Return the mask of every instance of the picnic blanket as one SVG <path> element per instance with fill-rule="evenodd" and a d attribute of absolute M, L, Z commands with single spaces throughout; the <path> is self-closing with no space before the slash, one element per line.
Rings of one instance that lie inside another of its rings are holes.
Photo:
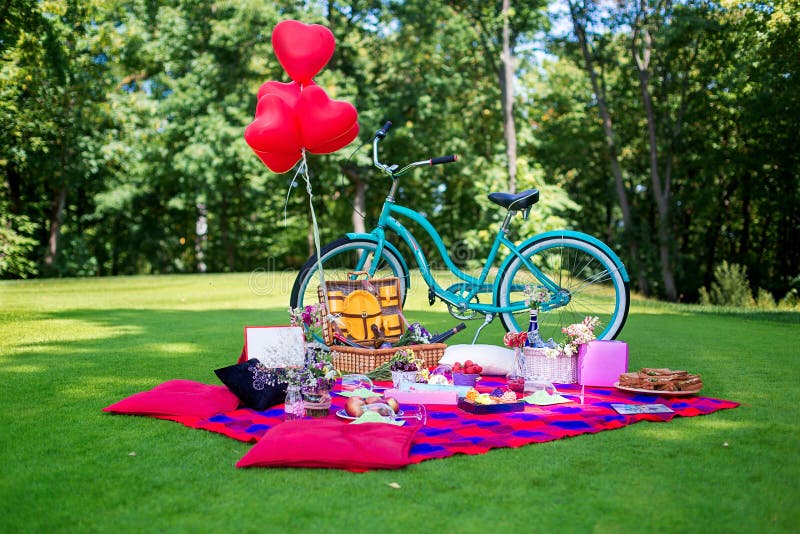
<path fill-rule="evenodd" d="M 671 397 L 630 393 L 612 388 L 585 387 L 581 403 L 581 387 L 577 385 L 558 385 L 559 391 L 574 402 L 547 406 L 526 406 L 525 411 L 487 415 L 474 415 L 450 405 L 428 405 L 428 423 L 415 433 L 408 457 L 408 463 L 418 463 L 426 460 L 448 457 L 457 454 L 483 454 L 494 448 L 520 446 L 619 428 L 642 421 L 666 422 L 677 416 L 690 417 L 709 414 L 719 410 L 738 407 L 736 402 L 699 396 Z M 215 432 L 243 442 L 256 442 L 267 432 L 283 422 L 283 405 L 260 412 L 248 408 L 230 410 L 207 417 L 190 414 L 167 415 L 159 414 L 141 414 L 176 421 L 188 427 Z M 615 404 L 663 404 L 671 408 L 674 412 L 621 415 L 611 407 Z M 345 397 L 334 394 L 332 408 L 327 420 L 337 420 L 335 412 L 344 407 Z M 506 384 L 504 378 L 483 379 L 481 389 L 489 389 Z"/>

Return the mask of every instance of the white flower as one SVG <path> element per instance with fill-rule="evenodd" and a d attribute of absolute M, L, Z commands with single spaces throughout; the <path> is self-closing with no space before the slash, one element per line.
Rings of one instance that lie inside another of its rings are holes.
<path fill-rule="evenodd" d="M 560 349 L 556 348 L 548 348 L 546 349 L 545 350 L 545 357 L 548 358 L 553 359 L 557 358 L 560 352 Z"/>

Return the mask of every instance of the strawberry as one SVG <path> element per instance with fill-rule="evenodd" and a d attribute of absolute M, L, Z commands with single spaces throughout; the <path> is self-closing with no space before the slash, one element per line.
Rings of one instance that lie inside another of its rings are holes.
<path fill-rule="evenodd" d="M 473 365 L 473 361 L 469 359 L 465 361 L 464 366 L 464 367 L 468 368 L 472 366 Z"/>

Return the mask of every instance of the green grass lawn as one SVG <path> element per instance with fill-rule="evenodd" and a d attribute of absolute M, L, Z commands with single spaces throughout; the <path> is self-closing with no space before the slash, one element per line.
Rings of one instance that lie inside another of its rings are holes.
<path fill-rule="evenodd" d="M 630 368 L 669 366 L 703 374 L 705 396 L 737 400 L 742 407 L 696 418 L 678 418 L 669 423 L 638 423 L 627 428 L 484 454 L 429 461 L 399 470 L 355 474 L 339 470 L 261 469 L 238 470 L 233 466 L 251 445 L 163 420 L 104 414 L 100 409 L 122 398 L 176 377 L 217 384 L 213 369 L 234 363 L 242 347 L 244 325 L 286 324 L 288 295 L 293 275 L 200 275 L 0 282 L 0 532 L 41 531 L 95 531 L 412 532 L 644 532 L 796 532 L 800 526 L 800 372 L 800 313 L 716 313 L 694 307 L 635 300 L 621 338 L 630 344 Z M 410 295 L 406 315 L 437 330 L 456 323 L 440 305 L 428 309 L 424 290 Z M 498 320 L 483 332 L 480 342 L 502 343 Z M 470 342 L 478 324 L 474 322 L 451 342 Z"/>

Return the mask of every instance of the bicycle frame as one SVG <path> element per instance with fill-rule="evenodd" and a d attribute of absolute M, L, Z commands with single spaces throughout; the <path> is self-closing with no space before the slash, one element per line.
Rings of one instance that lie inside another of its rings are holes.
<path fill-rule="evenodd" d="M 559 286 L 547 277 L 520 253 L 517 245 L 506 237 L 508 223 L 513 214 L 509 214 L 497 233 L 486 261 L 478 277 L 471 276 L 455 265 L 447 251 L 440 235 L 427 219 L 419 213 L 406 207 L 397 205 L 391 194 L 385 201 L 376 227 L 369 234 L 376 241 L 375 258 L 380 257 L 386 244 L 386 229 L 390 230 L 399 236 L 412 252 L 425 282 L 438 297 L 461 309 L 467 309 L 486 314 L 527 310 L 527 305 L 521 301 L 508 307 L 501 307 L 494 304 L 484 304 L 470 301 L 479 293 L 488 293 L 497 294 L 500 279 L 499 275 L 491 286 L 485 283 L 491 269 L 496 259 L 501 246 L 505 246 L 513 254 L 520 258 L 526 266 L 551 293 L 555 297 L 551 301 L 541 304 L 543 312 L 562 305 L 569 301 L 569 296 L 560 290 Z M 433 241 L 438 253 L 451 273 L 466 283 L 461 286 L 468 291 L 465 296 L 441 287 L 434 277 L 427 258 L 414 235 L 399 222 L 395 215 L 401 216 L 409 219 L 421 227 Z M 362 270 L 366 262 L 366 257 L 361 257 L 356 270 Z M 372 276 L 379 262 L 374 261 L 369 270 Z M 359 234 L 347 234 L 354 238 Z M 519 287 L 520 292 L 525 287 Z"/>

